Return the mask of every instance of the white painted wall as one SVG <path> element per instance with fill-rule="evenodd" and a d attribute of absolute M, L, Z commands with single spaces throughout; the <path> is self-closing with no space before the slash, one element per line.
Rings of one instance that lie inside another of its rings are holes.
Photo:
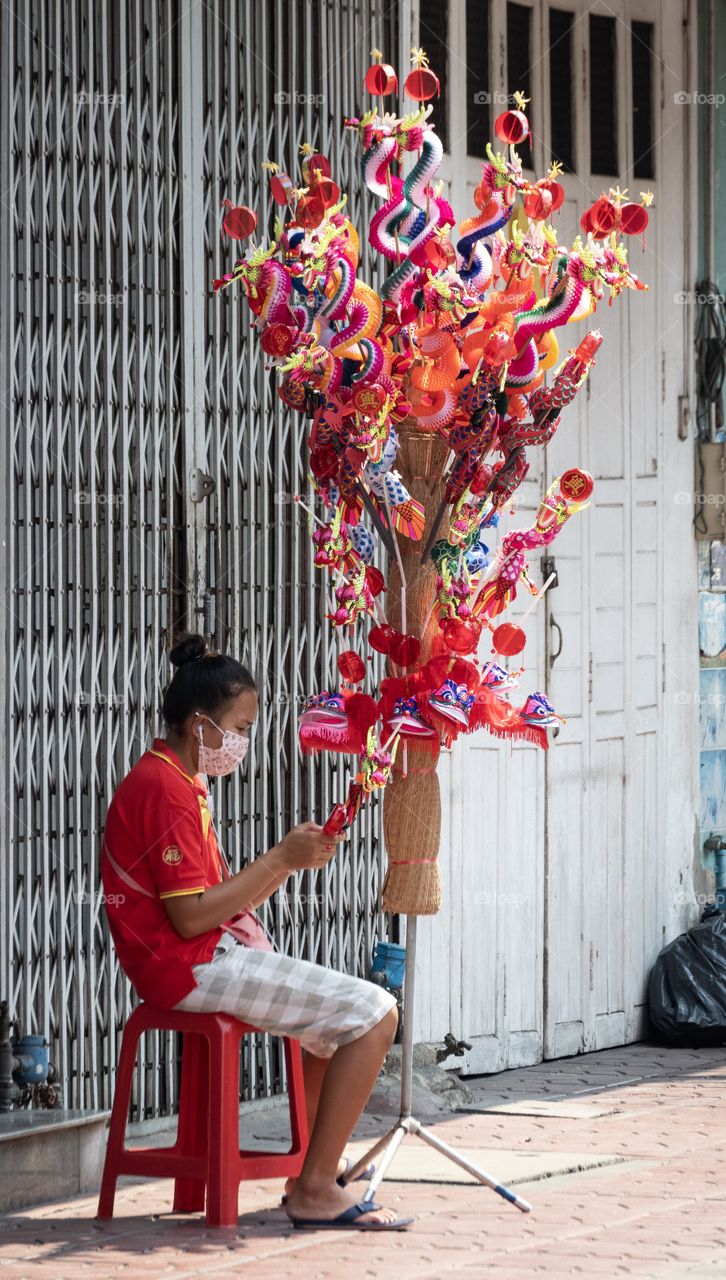
<path fill-rule="evenodd" d="M 646 977 L 661 946 L 693 921 L 682 903 L 692 876 L 697 818 L 697 574 L 690 502 L 675 497 L 692 489 L 693 444 L 678 438 L 678 399 L 690 382 L 690 315 L 675 297 L 691 286 L 695 217 L 686 143 L 694 166 L 695 112 L 674 101 L 675 94 L 694 85 L 695 28 L 689 45 L 683 37 L 681 4 L 610 2 L 601 11 L 618 17 L 620 182 L 635 198 L 646 185 L 656 194 L 644 253 L 631 239 L 630 260 L 651 291 L 601 306 L 593 321 L 606 335 L 589 387 L 567 411 L 545 458 L 536 456 L 508 527 L 525 527 L 546 483 L 569 466 L 582 465 L 594 474 L 597 488 L 590 509 L 572 519 L 552 546 L 560 583 L 529 621 L 523 689 L 544 688 L 567 721 L 546 755 L 534 748 L 503 744 L 483 733 L 459 742 L 441 761 L 443 816 L 440 861 L 445 902 L 438 916 L 419 918 L 415 1039 L 440 1040 L 448 1030 L 473 1044 L 463 1066 L 470 1075 L 632 1041 L 642 1035 Z M 656 24 L 656 180 L 630 179 L 630 19 Z M 548 166 L 547 4 L 534 0 L 533 112 L 537 173 Z M 577 155 L 589 155 L 587 12 L 598 8 L 581 0 L 561 0 L 560 6 L 576 12 Z M 464 5 L 452 5 L 451 139 L 464 139 L 466 115 Z M 557 220 L 563 241 L 573 238 L 582 212 L 610 181 L 581 170 L 567 179 L 567 201 Z M 444 172 L 456 214 L 469 210 L 481 167 L 454 144 Z M 496 62 L 490 90 L 506 90 L 506 4 L 494 0 L 490 46 Z M 563 628 L 562 654 L 552 663 L 552 618 Z M 581 323 L 559 338 L 563 354 L 586 330 Z"/>

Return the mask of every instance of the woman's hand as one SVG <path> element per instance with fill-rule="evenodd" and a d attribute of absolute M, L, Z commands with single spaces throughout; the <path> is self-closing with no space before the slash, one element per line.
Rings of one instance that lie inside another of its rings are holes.
<path fill-rule="evenodd" d="M 341 832 L 334 836 L 324 835 L 322 826 L 312 822 L 305 822 L 294 827 L 277 846 L 281 861 L 288 871 L 324 867 L 333 858 L 338 843 L 345 838 L 345 833 Z"/>

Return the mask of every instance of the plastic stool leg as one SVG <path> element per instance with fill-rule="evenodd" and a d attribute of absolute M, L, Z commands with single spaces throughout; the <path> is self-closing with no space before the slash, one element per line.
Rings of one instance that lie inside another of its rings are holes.
<path fill-rule="evenodd" d="M 218 1021 L 210 1042 L 210 1077 L 216 1086 L 217 1096 L 210 1106 L 209 1120 L 208 1176 L 206 1221 L 209 1226 L 236 1227 L 238 1218 L 238 1199 L 240 1175 L 239 1136 L 239 1099 L 240 1031 L 231 1024 Z"/>
<path fill-rule="evenodd" d="M 138 1043 L 143 1027 L 138 1032 L 132 1015 L 124 1030 L 115 1086 L 113 1103 L 97 1212 L 97 1218 L 112 1218 L 118 1174 L 119 1158 L 125 1147 L 125 1136 L 133 1074 L 137 1055 Z"/>
<path fill-rule="evenodd" d="M 203 1155 L 207 1148 L 207 1132 L 209 1109 L 209 1049 L 206 1036 L 185 1031 L 182 1046 L 182 1062 L 177 1144 L 180 1154 L 192 1156 Z M 177 1177 L 175 1181 L 173 1211 L 187 1213 L 204 1211 L 206 1184 L 204 1179 Z"/>
<path fill-rule="evenodd" d="M 285 1037 L 283 1041 L 286 1067 L 289 1103 L 291 1135 L 290 1155 L 300 1154 L 300 1168 L 306 1153 L 309 1140 L 302 1056 L 301 1048 L 299 1042 Z"/>

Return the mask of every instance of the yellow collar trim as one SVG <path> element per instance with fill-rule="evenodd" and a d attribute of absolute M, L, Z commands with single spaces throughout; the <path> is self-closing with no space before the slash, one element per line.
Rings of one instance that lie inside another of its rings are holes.
<path fill-rule="evenodd" d="M 168 756 L 149 747 L 149 753 L 163 760 L 169 764 L 180 773 L 182 777 L 193 785 L 203 785 L 197 782 L 196 778 L 191 776 L 178 765 Z"/>

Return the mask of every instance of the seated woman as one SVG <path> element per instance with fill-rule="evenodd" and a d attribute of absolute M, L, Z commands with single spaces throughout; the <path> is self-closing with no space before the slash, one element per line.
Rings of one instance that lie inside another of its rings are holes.
<path fill-rule="evenodd" d="M 296 1038 L 302 1044 L 310 1141 L 299 1178 L 286 1181 L 286 1211 L 295 1225 L 389 1230 L 405 1228 L 413 1218 L 396 1218 L 392 1211 L 360 1201 L 342 1177 L 350 1163 L 341 1156 L 367 1101 L 397 1027 L 395 998 L 374 983 L 277 952 L 253 911 L 296 871 L 326 866 L 343 836 L 326 837 L 313 821 L 295 826 L 280 842 L 234 875 L 228 871 L 215 836 L 206 788 L 199 777 L 229 774 L 244 760 L 258 705 L 253 677 L 232 657 L 207 651 L 203 637 L 191 635 L 178 643 L 169 656 L 177 669 L 162 701 L 167 736 L 156 739 L 115 791 L 107 816 L 101 866 L 109 925 L 121 965 L 141 998 L 161 1008 L 226 1012 L 271 1033 Z"/>

